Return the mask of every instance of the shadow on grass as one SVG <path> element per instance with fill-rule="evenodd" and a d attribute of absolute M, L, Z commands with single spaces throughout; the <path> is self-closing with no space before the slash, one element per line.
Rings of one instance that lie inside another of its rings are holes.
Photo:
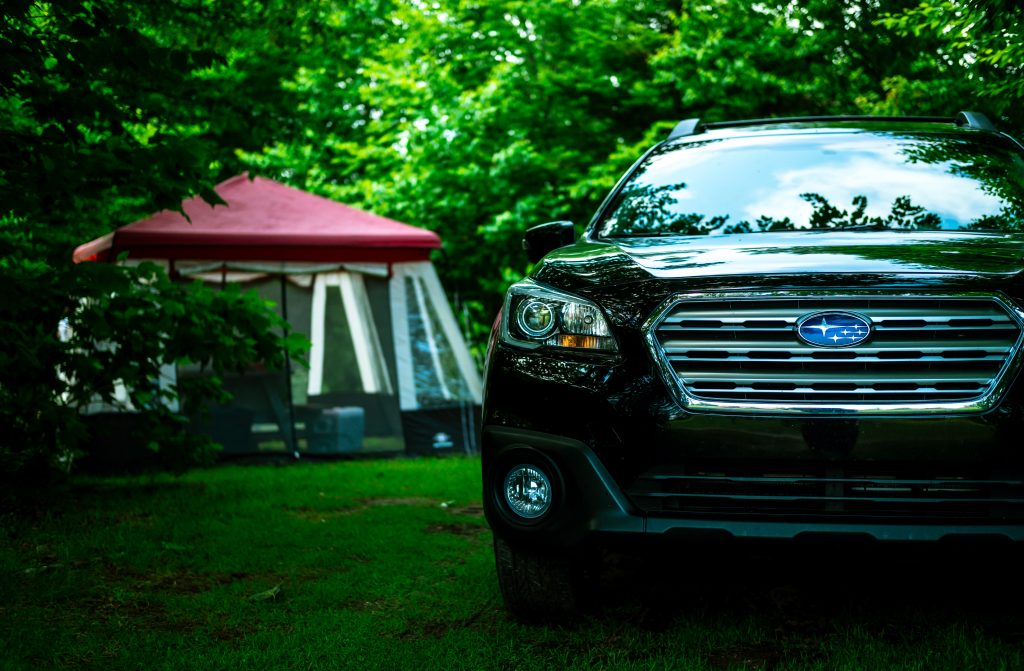
<path fill-rule="evenodd" d="M 824 544 L 774 545 L 736 543 L 710 545 L 680 545 L 647 554 L 608 554 L 603 572 L 591 591 L 593 612 L 600 617 L 631 623 L 650 632 L 667 632 L 688 622 L 721 623 L 756 621 L 765 635 L 718 649 L 707 661 L 712 668 L 771 668 L 797 657 L 809 662 L 827 655 L 830 640 L 854 635 L 895 648 L 912 649 L 961 630 L 1016 648 L 1024 645 L 1024 581 L 1020 574 L 1024 552 L 1007 544 L 909 546 Z"/>

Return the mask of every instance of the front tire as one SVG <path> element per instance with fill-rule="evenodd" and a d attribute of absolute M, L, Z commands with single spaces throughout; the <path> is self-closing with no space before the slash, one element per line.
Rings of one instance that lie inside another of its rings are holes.
<path fill-rule="evenodd" d="M 499 584 L 508 609 L 519 619 L 528 622 L 565 622 L 576 618 L 580 613 L 584 593 L 585 577 L 584 563 L 578 552 L 528 548 L 511 544 L 500 538 L 494 537 L 495 560 Z"/>

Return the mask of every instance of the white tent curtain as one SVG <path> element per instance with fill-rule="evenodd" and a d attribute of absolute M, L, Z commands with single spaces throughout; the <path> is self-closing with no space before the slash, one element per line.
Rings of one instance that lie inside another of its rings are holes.
<path fill-rule="evenodd" d="M 442 335 L 434 332 L 434 325 L 428 315 L 426 292 L 423 286 L 422 277 L 412 276 L 412 282 L 406 282 L 412 285 L 416 303 L 415 308 L 416 314 L 421 315 L 424 334 L 430 357 L 430 363 L 436 377 L 438 387 L 441 397 L 445 401 L 451 401 L 456 397 L 449 388 L 441 361 L 439 349 L 438 340 Z"/>
<path fill-rule="evenodd" d="M 311 319 L 311 338 L 310 365 L 307 391 L 310 396 L 324 393 L 324 369 L 327 350 L 331 347 L 349 347 L 353 350 L 363 393 L 394 394 L 393 389 L 379 334 L 374 320 L 362 275 L 358 273 L 336 272 L 316 275 L 313 284 Z M 327 342 L 326 324 L 328 292 L 338 292 L 352 341 L 343 343 Z"/>
<path fill-rule="evenodd" d="M 394 394 L 380 339 L 373 316 L 363 277 L 358 274 L 345 272 L 337 274 L 348 321 L 352 329 L 353 343 L 356 353 L 365 393 Z"/>
<path fill-rule="evenodd" d="M 431 263 L 419 264 L 422 272 L 422 281 L 427 290 L 457 363 L 460 372 L 468 387 L 470 394 L 470 400 L 478 404 L 482 403 L 482 380 L 463 337 L 434 267 Z"/>
<path fill-rule="evenodd" d="M 414 410 L 426 407 L 440 407 L 468 403 L 480 404 L 482 396 L 482 382 L 459 330 L 433 266 L 428 261 L 394 264 L 390 284 L 392 319 L 399 387 L 400 406 L 402 410 Z"/>
<path fill-rule="evenodd" d="M 326 299 L 326 284 L 322 276 L 317 276 L 314 281 L 310 320 L 311 318 L 309 365 L 307 391 L 308 395 L 318 395 L 322 393 L 324 364 L 324 352 L 326 336 L 325 331 Z"/>
<path fill-rule="evenodd" d="M 392 329 L 395 351 L 395 364 L 399 390 L 399 404 L 401 410 L 412 410 L 417 408 L 412 348 L 410 342 L 406 288 L 405 279 L 407 275 L 405 264 L 393 266 L 393 274 L 389 284 Z"/>

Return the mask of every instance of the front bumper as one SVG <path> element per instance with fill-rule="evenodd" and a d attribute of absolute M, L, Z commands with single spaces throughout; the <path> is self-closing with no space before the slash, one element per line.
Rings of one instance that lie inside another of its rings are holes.
<path fill-rule="evenodd" d="M 645 513 L 633 504 L 592 449 L 579 440 L 524 429 L 490 426 L 484 428 L 484 509 L 493 531 L 510 542 L 553 547 L 567 547 L 589 542 L 627 543 L 660 540 L 698 541 L 703 542 L 747 540 L 933 542 L 939 541 L 960 542 L 1024 542 L 1024 520 L 993 520 L 951 523 L 934 520 L 910 523 L 812 519 L 752 520 L 739 518 L 719 519 Z M 500 499 L 500 483 L 509 468 L 523 462 L 536 463 L 552 475 L 558 492 L 551 513 L 539 522 L 522 525 L 505 509 Z"/>

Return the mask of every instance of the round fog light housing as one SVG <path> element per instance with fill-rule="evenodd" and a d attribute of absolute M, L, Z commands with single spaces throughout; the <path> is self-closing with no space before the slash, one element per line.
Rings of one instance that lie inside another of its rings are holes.
<path fill-rule="evenodd" d="M 503 490 L 505 501 L 511 511 L 522 518 L 529 519 L 535 519 L 543 515 L 549 510 L 552 500 L 552 491 L 550 479 L 542 470 L 535 466 L 523 464 L 512 468 L 505 478 Z"/>

